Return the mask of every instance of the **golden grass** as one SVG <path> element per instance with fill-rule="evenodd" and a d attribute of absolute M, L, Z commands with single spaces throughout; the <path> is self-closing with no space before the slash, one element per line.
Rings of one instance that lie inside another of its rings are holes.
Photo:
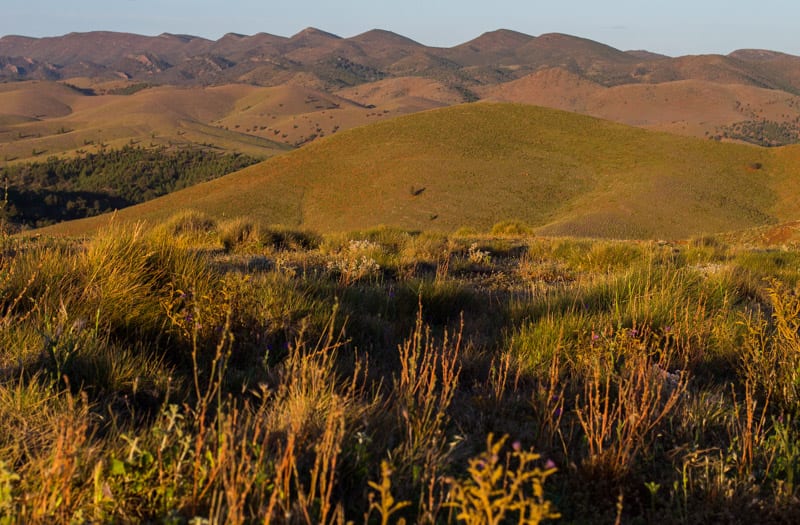
<path fill-rule="evenodd" d="M 247 214 L 267 224 L 276 223 L 326 232 L 362 229 L 384 224 L 411 229 L 453 231 L 463 226 L 485 232 L 498 221 L 513 219 L 526 223 L 538 234 L 628 238 L 683 238 L 698 234 L 748 228 L 794 218 L 798 212 L 795 149 L 766 150 L 749 146 L 725 144 L 646 131 L 575 114 L 523 105 L 479 103 L 419 113 L 344 132 L 248 169 L 118 213 L 118 220 L 162 220 L 179 209 L 190 206 L 217 218 Z M 108 220 L 103 217 L 56 227 L 50 231 L 68 233 L 89 231 Z"/>
<path fill-rule="evenodd" d="M 54 155 L 75 155 L 77 150 L 94 151 L 102 144 L 114 148 L 133 142 L 145 145 L 212 145 L 207 147 L 265 157 L 290 149 L 294 145 L 388 117 L 432 108 L 445 104 L 411 94 L 394 99 L 379 110 L 366 108 L 364 104 L 311 88 L 292 85 L 257 87 L 239 84 L 202 88 L 152 87 L 127 96 L 111 95 L 85 96 L 70 87 L 54 82 L 24 82 L 6 85 L 0 91 L 0 158 L 18 162 Z M 448 104 L 459 102 L 453 98 Z"/>

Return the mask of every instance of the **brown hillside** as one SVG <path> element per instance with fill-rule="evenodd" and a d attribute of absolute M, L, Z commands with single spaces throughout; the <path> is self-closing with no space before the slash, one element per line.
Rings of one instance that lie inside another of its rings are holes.
<path fill-rule="evenodd" d="M 579 67 L 584 68 L 595 62 L 611 64 L 629 64 L 636 61 L 634 57 L 610 46 L 588 39 L 557 33 L 552 33 L 543 35 L 531 40 L 519 49 L 517 54 L 521 58 L 536 66 L 543 65 L 553 65 L 559 62 L 571 61 Z"/>
<path fill-rule="evenodd" d="M 487 100 L 533 104 L 582 113 L 630 125 L 701 137 L 713 135 L 720 127 L 747 120 L 764 119 L 777 122 L 794 122 L 800 115 L 800 98 L 782 91 L 737 84 L 723 84 L 711 81 L 687 80 L 650 84 L 633 84 L 607 88 L 559 68 L 554 68 L 535 73 L 514 81 L 481 89 L 477 92 Z"/>
<path fill-rule="evenodd" d="M 170 145 L 209 147 L 267 157 L 287 147 L 275 141 L 214 125 L 215 121 L 237 112 L 237 101 L 262 88 L 240 85 L 205 88 L 186 88 L 166 87 L 147 89 L 130 96 L 87 96 L 57 83 L 6 84 L 0 92 L 0 120 L 0 150 L 0 158 L 24 160 L 34 155 L 72 154 L 78 151 L 92 151 L 105 147 L 120 147 L 127 144 L 137 144 L 145 146 Z M 28 108 L 32 118 L 13 120 L 14 113 L 5 113 L 7 107 L 12 111 Z"/>
<path fill-rule="evenodd" d="M 341 90 L 336 93 L 340 96 L 359 103 L 365 106 L 374 105 L 381 108 L 401 110 L 408 108 L 416 107 L 420 110 L 461 103 L 463 99 L 462 94 L 439 81 L 426 79 L 422 77 L 400 77 L 375 82 Z"/>
<path fill-rule="evenodd" d="M 413 40 L 398 34 L 389 31 L 374 29 L 347 39 L 347 40 L 363 49 L 368 50 L 370 56 L 374 58 L 376 62 L 383 66 L 386 64 L 395 62 L 402 59 L 420 49 L 424 49 L 423 45 Z"/>
<path fill-rule="evenodd" d="M 559 67 L 540 70 L 513 81 L 496 85 L 479 88 L 475 90 L 483 99 L 504 102 L 514 102 L 537 105 L 578 112 L 584 111 L 588 100 L 596 94 L 607 90 L 602 86 Z"/>
<path fill-rule="evenodd" d="M 447 50 L 444 54 L 446 58 L 467 66 L 482 65 L 506 65 L 507 62 L 516 63 L 515 55 L 517 49 L 535 39 L 535 37 L 510 30 L 501 29 L 487 32 L 476 38 Z"/>
<path fill-rule="evenodd" d="M 365 124 L 371 119 L 366 115 L 375 112 L 339 96 L 309 87 L 291 84 L 269 88 L 262 88 L 250 91 L 248 95 L 238 99 L 235 108 L 223 117 L 215 121 L 215 125 L 289 144 L 300 145 L 321 136 L 332 134 L 343 128 L 348 128 Z"/>
<path fill-rule="evenodd" d="M 734 83 L 774 89 L 780 89 L 780 82 L 762 74 L 757 68 L 748 67 L 746 63 L 732 58 L 719 55 L 699 55 L 695 56 L 688 56 L 650 62 L 639 66 L 636 71 L 640 82 L 657 83 L 679 80 L 695 79 L 727 84 Z"/>
<path fill-rule="evenodd" d="M 278 54 L 280 49 L 288 40 L 287 38 L 265 33 L 258 33 L 251 36 L 230 33 L 225 35 L 215 42 L 208 50 L 212 53 L 218 55 L 230 57 L 233 60 L 246 60 L 250 58 L 262 56 L 273 56 Z"/>
<path fill-rule="evenodd" d="M 728 56 L 746 63 L 764 76 L 776 79 L 781 88 L 800 94 L 800 57 L 779 52 L 764 50 L 751 50 L 739 50 L 732 53 Z"/>
<path fill-rule="evenodd" d="M 28 82 L 20 83 L 0 84 L 0 116 L 4 117 L 17 116 L 32 119 L 42 119 L 67 116 L 72 112 L 72 105 L 83 96 L 75 90 L 57 83 L 45 82 Z"/>
<path fill-rule="evenodd" d="M 67 63 L 73 61 L 88 61 L 100 64 L 112 62 L 130 53 L 156 53 L 173 61 L 205 51 L 211 41 L 199 37 L 179 35 L 163 34 L 156 37 L 151 37 L 128 33 L 101 31 L 80 33 L 72 33 L 59 37 L 48 37 L 37 39 L 6 37 L 0 39 L 0 54 L 11 56 L 24 56 L 57 63 Z"/>

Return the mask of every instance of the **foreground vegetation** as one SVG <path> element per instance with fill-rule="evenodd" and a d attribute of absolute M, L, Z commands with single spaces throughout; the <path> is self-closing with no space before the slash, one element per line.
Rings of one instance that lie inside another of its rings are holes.
<path fill-rule="evenodd" d="M 346 235 L 323 236 L 260 225 L 245 219 L 219 223 L 197 213 L 185 213 L 151 230 L 117 227 L 85 241 L 6 238 L 0 268 L 0 339 L 0 519 L 1 523 L 136 522 L 171 523 L 535 523 L 552 518 L 568 523 L 658 522 L 681 523 L 795 521 L 798 517 L 800 357 L 800 299 L 797 294 L 800 254 L 792 248 L 771 250 L 729 246 L 711 237 L 679 245 L 531 237 L 523 224 L 503 223 L 485 235 L 416 233 L 383 228 Z"/>

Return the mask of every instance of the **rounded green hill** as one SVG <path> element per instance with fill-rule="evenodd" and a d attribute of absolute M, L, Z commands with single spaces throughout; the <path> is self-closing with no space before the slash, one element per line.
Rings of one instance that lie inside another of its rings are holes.
<path fill-rule="evenodd" d="M 436 229 L 452 231 L 460 227 L 486 229 L 502 219 L 522 220 L 543 234 L 636 238 L 677 237 L 747 228 L 797 218 L 798 148 L 765 149 L 657 133 L 567 112 L 517 104 L 476 103 L 410 115 L 343 132 L 233 174 L 118 212 L 117 221 L 160 220 L 183 208 L 194 208 L 217 217 L 246 215 L 265 222 L 312 229 L 323 232 L 360 229 L 382 224 L 411 229 Z M 83 233 L 109 221 L 107 216 L 56 226 L 52 232 Z"/>

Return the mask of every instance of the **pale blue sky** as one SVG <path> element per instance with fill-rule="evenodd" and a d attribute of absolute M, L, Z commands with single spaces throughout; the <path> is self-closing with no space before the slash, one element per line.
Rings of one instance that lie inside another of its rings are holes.
<path fill-rule="evenodd" d="M 76 31 L 109 30 L 155 35 L 164 32 L 191 34 L 215 39 L 228 32 L 250 34 L 261 32 L 289 36 L 310 25 L 346 37 L 374 28 L 391 30 L 428 45 L 451 46 L 471 39 L 486 31 L 502 28 L 512 29 L 533 35 L 551 32 L 561 32 L 594 39 L 621 49 L 646 49 L 671 55 L 729 52 L 741 48 L 764 48 L 800 55 L 800 36 L 796 25 L 800 22 L 800 0 L 408 0 L 404 2 L 383 2 L 379 0 L 290 0 L 283 2 L 259 0 L 0 0 L 0 35 L 54 36 Z"/>

